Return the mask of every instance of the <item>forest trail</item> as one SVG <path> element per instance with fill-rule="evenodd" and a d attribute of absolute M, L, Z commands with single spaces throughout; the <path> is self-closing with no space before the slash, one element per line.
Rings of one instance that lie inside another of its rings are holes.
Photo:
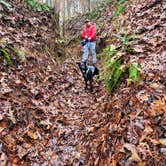
<path fill-rule="evenodd" d="M 122 48 L 124 43 L 129 45 L 129 51 L 120 50 L 125 52 L 124 62 L 128 65 L 138 62 L 141 64 L 141 80 L 136 84 L 128 84 L 125 72 L 120 83 L 111 98 L 107 93 L 103 82 L 94 81 L 94 92 L 92 93 L 84 89 L 84 83 L 76 61 L 81 60 L 79 44 L 74 42 L 72 47 L 67 49 L 71 55 L 63 58 L 64 54 L 62 46 L 55 42 L 55 37 L 59 35 L 55 33 L 54 28 L 53 15 L 49 12 L 33 12 L 26 7 L 20 0 L 8 0 L 12 7 L 10 10 L 0 4 L 0 9 L 2 12 L 0 22 L 0 48 L 8 52 L 14 64 L 10 66 L 1 51 L 0 64 L 0 165 L 4 166 L 9 165 L 18 166 L 43 166 L 48 165 L 52 166 L 61 165 L 107 165 L 105 166 L 126 165 L 138 166 L 152 165 L 165 166 L 166 160 L 166 94 L 165 84 L 166 40 L 166 2 L 161 0 L 136 0 L 127 6 L 127 10 L 120 16 L 113 19 L 113 9 L 116 9 L 117 3 L 108 5 L 101 16 L 102 26 L 99 33 L 103 40 L 110 39 L 110 44 L 113 44 L 117 49 Z M 137 38 L 127 42 L 117 37 L 125 28 L 128 29 L 127 35 L 138 34 Z M 81 27 L 79 16 L 74 22 L 71 27 L 73 34 L 81 32 L 77 27 Z M 79 30 L 76 32 L 72 29 Z M 57 60 L 62 58 L 63 61 Z"/>
<path fill-rule="evenodd" d="M 50 45 L 54 40 L 53 24 L 51 24 L 52 14 L 41 12 L 39 13 L 31 12 L 21 3 L 17 1 L 9 1 L 12 6 L 12 10 L 9 10 L 2 6 L 3 13 L 0 22 L 1 35 L 0 46 L 2 48 L 10 54 L 14 65 L 9 67 L 6 62 L 3 56 L 0 56 L 2 64 L 0 68 L 0 81 L 1 85 L 0 98 L 0 133 L 0 165 L 12 164 L 13 165 L 38 165 L 42 164 L 47 165 L 62 165 L 76 163 L 80 163 L 85 164 L 90 153 L 86 147 L 89 143 L 88 136 L 95 128 L 101 126 L 106 115 L 102 111 L 102 106 L 107 97 L 102 84 L 98 85 L 97 81 L 94 81 L 94 92 L 92 93 L 84 89 L 84 84 L 80 70 L 75 61 L 82 58 L 77 56 L 80 51 L 79 44 L 75 45 L 74 49 L 69 49 L 73 55 L 65 59 L 65 61 L 57 61 L 52 58 L 49 51 L 51 48 L 47 47 L 44 53 L 42 52 L 45 45 Z M 56 44 L 52 47 L 54 52 L 61 48 Z"/>
<path fill-rule="evenodd" d="M 94 80 L 94 92 L 92 93 L 84 89 L 84 84 L 82 76 L 77 65 L 76 65 L 74 60 L 69 58 L 60 66 L 60 72 L 57 79 L 57 74 L 54 78 L 61 81 L 61 89 L 57 89 L 54 93 L 51 98 L 52 98 L 53 104 L 58 105 L 58 110 L 55 111 L 56 116 L 52 125 L 57 127 L 54 129 L 52 143 L 50 139 L 50 148 L 54 150 L 58 155 L 56 160 L 50 161 L 63 164 L 67 163 L 78 164 L 86 164 L 88 155 L 88 150 L 86 147 L 89 142 L 87 138 L 89 134 L 93 131 L 95 127 L 100 127 L 104 121 L 103 119 L 106 118 L 106 114 L 103 114 L 102 108 L 102 104 L 103 104 L 105 100 L 103 95 L 104 91 L 102 85 L 100 85 Z M 55 87 L 59 85 L 54 84 Z"/>
<path fill-rule="evenodd" d="M 95 79 L 94 84 L 94 90 L 92 93 L 84 89 L 84 84 L 82 76 L 78 66 L 77 65 L 74 58 L 68 58 L 62 63 L 57 61 L 50 65 L 46 64 L 45 69 L 42 66 L 39 59 L 32 57 L 28 57 L 29 61 L 26 65 L 26 69 L 24 69 L 24 74 L 20 73 L 18 69 L 11 71 L 12 76 L 8 77 L 4 76 L 8 81 L 10 89 L 9 92 L 3 92 L 3 99 L 1 96 L 1 109 L 3 109 L 0 125 L 2 133 L 1 138 L 1 144 L 4 144 L 3 149 L 9 155 L 5 162 L 9 161 L 14 164 L 21 164 L 20 159 L 26 158 L 27 162 L 22 163 L 23 165 L 32 161 L 33 165 L 41 163 L 47 165 L 86 164 L 91 150 L 89 147 L 90 142 L 89 137 L 93 131 L 107 123 L 107 113 L 103 113 L 104 102 L 107 98 L 102 83 L 99 84 Z M 30 72 L 32 76 L 26 76 Z M 40 57 L 44 56 L 43 55 L 36 54 Z M 17 75 L 17 79 L 14 79 L 15 75 Z M 15 111 L 11 110 L 15 107 Z M 7 125 L 11 122 L 11 126 Z M 10 152 L 14 150 L 14 154 Z M 45 70 L 45 74 L 43 75 L 44 70 Z M 10 134 L 7 137 L 6 134 Z"/>

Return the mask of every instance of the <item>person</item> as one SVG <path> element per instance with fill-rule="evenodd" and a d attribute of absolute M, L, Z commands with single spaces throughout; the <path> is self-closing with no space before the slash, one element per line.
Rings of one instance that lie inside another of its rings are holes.
<path fill-rule="evenodd" d="M 82 63 L 87 62 L 89 54 L 89 50 L 91 51 L 92 55 L 92 62 L 94 66 L 95 66 L 97 62 L 96 51 L 96 29 L 95 25 L 94 25 L 90 22 L 91 21 L 87 19 L 86 18 L 85 23 L 86 24 L 82 31 L 82 40 L 83 38 L 82 42 L 83 50 Z"/>

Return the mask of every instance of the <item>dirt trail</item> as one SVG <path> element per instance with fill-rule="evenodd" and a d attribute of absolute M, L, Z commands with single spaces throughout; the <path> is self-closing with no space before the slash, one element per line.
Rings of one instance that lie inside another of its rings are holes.
<path fill-rule="evenodd" d="M 101 125 L 103 115 L 100 109 L 105 99 L 103 95 L 105 94 L 101 84 L 94 82 L 94 93 L 84 90 L 84 85 L 82 77 L 78 67 L 75 62 L 80 48 L 74 47 L 72 58 L 68 58 L 63 62 L 54 61 L 49 52 L 53 47 L 53 52 L 58 52 L 60 47 L 56 44 L 44 51 L 45 45 L 49 45 L 54 42 L 55 33 L 53 29 L 52 17 L 52 13 L 38 12 L 40 13 L 31 12 L 26 8 L 25 4 L 19 1 L 7 1 L 11 6 L 11 10 L 7 9 L 4 5 L 1 5 L 2 13 L 0 23 L 0 47 L 6 50 L 10 55 L 14 65 L 9 67 L 6 62 L 3 56 L 0 56 L 1 63 L 0 70 L 0 158 L 0 165 L 12 164 L 13 165 L 62 165 L 76 163 L 83 163 L 87 162 L 88 149 L 86 147 L 89 143 L 86 136 L 93 131 L 95 126 Z M 10 48 L 12 47 L 18 49 L 25 50 L 24 60 L 20 61 L 15 53 Z"/>
<path fill-rule="evenodd" d="M 46 59 L 50 58 L 44 55 L 40 55 L 33 53 L 33 56 L 27 57 L 28 61 L 13 68 L 6 68 L 7 73 L 11 73 L 11 75 L 1 72 L 1 83 L 5 79 L 7 80 L 6 84 L 3 84 L 3 88 L 1 92 L 1 102 L 0 106 L 1 110 L 1 119 L 0 123 L 1 131 L 1 143 L 4 155 L 7 155 L 5 160 L 10 163 L 22 165 L 36 164 L 53 165 L 62 165 L 75 163 L 86 163 L 89 149 L 85 146 L 89 145 L 88 135 L 96 128 L 102 126 L 103 119 L 107 116 L 102 112 L 103 104 L 107 97 L 104 96 L 105 92 L 102 84 L 94 80 L 94 90 L 92 94 L 87 90 L 84 89 L 84 83 L 80 72 L 74 58 L 67 58 L 64 63 L 55 62 L 55 65 Z M 25 68 L 21 68 L 23 64 Z M 4 65 L 2 69 L 4 71 Z"/>
<path fill-rule="evenodd" d="M 84 83 L 78 67 L 75 62 L 80 58 L 78 54 L 80 51 L 79 47 L 69 48 L 71 52 L 71 58 L 68 56 L 64 62 L 53 60 L 49 48 L 43 50 L 45 44 L 49 45 L 48 39 L 55 37 L 53 35 L 52 24 L 44 25 L 42 20 L 51 21 L 50 14 L 42 13 L 30 13 L 28 9 L 19 1 L 9 1 L 12 5 L 12 10 L 8 11 L 4 8 L 2 14 L 0 22 L 0 30 L 5 29 L 0 34 L 0 46 L 10 52 L 14 65 L 9 67 L 6 62 L 3 56 L 0 56 L 0 161 L 0 165 L 31 165 L 35 166 L 42 165 L 110 165 L 111 162 L 114 165 L 156 165 L 163 166 L 166 161 L 165 155 L 166 151 L 165 143 L 166 137 L 165 76 L 165 45 L 166 41 L 165 28 L 165 1 L 160 1 L 156 0 L 145 2 L 143 0 L 133 1 L 136 3 L 128 6 L 128 10 L 124 13 L 126 22 L 132 34 L 137 32 L 139 38 L 130 43 L 134 53 L 126 54 L 131 60 L 131 62 L 141 62 L 141 80 L 138 84 L 127 86 L 127 80 L 123 81 L 112 96 L 111 101 L 104 89 L 104 84 L 94 81 L 94 93 L 84 90 Z M 116 29 L 110 20 L 112 20 L 110 13 L 111 4 L 104 13 L 103 32 L 100 37 L 104 40 L 107 34 L 112 36 L 112 32 L 116 33 Z M 6 43 L 19 48 L 24 47 L 28 50 L 24 61 L 18 61 L 16 54 L 5 45 Z M 112 43 L 118 45 L 122 43 L 116 38 L 117 42 Z M 55 51 L 59 51 L 58 47 L 53 47 Z M 39 33 L 39 26 L 42 30 Z"/>
<path fill-rule="evenodd" d="M 68 58 L 66 62 L 61 65 L 60 70 L 58 77 L 59 80 L 62 80 L 62 90 L 56 91 L 52 97 L 53 103 L 57 103 L 61 110 L 56 110 L 56 117 L 54 120 L 53 124 L 56 128 L 53 133 L 53 138 L 50 142 L 50 145 L 55 151 L 58 155 L 57 155 L 55 160 L 52 160 L 52 162 L 64 164 L 71 163 L 76 164 L 80 163 L 85 164 L 88 153 L 86 146 L 89 142 L 87 138 L 87 135 L 94 131 L 94 127 L 99 126 L 103 120 L 105 115 L 102 112 L 102 103 L 104 103 L 105 99 L 103 95 L 104 94 L 103 85 L 98 83 L 95 79 L 94 84 L 94 90 L 92 94 L 87 90 L 84 89 L 84 83 L 80 72 L 78 66 L 76 66 L 74 59 Z"/>

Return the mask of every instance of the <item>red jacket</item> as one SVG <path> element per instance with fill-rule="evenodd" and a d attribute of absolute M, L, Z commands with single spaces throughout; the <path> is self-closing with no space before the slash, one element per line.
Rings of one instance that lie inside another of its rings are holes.
<path fill-rule="evenodd" d="M 82 34 L 82 38 L 87 38 L 85 37 L 90 38 L 90 41 L 92 41 L 96 40 L 96 27 L 93 25 L 91 23 L 89 27 L 85 26 L 83 29 Z"/>

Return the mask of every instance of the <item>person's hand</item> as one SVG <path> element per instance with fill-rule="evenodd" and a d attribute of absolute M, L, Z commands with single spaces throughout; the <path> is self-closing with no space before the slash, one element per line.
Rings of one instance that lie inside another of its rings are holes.
<path fill-rule="evenodd" d="M 91 41 L 91 37 L 89 37 L 88 40 Z"/>

